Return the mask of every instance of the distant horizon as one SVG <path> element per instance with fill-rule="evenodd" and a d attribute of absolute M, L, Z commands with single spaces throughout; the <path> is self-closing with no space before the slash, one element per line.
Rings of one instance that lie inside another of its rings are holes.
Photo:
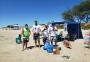
<path fill-rule="evenodd" d="M 1 26 L 5 26 L 15 24 L 23 25 L 27 23 L 28 24 L 31 26 L 33 25 L 35 19 L 36 20 L 40 23 L 38 24 L 48 23 L 49 21 L 53 21 L 57 22 L 64 21 L 62 17 L 62 13 L 66 10 L 67 10 L 73 7 L 73 6 L 78 4 L 84 0 L 80 1 L 82 0 L 74 0 L 76 1 L 70 0 L 0 0 L 0 10 L 1 8 L 0 13 L 0 22 L 1 20 L 0 24 L 0 28 Z"/>

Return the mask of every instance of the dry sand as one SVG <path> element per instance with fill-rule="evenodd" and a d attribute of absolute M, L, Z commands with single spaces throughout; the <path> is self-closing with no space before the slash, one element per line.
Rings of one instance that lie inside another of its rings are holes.
<path fill-rule="evenodd" d="M 90 61 L 90 49 L 87 49 L 83 47 L 83 41 L 84 41 L 83 39 L 79 39 L 74 42 L 71 42 L 72 46 L 72 49 L 68 49 L 63 46 L 62 42 L 59 42 L 58 45 L 61 46 L 62 49 L 59 55 L 54 55 L 51 53 L 47 53 L 47 52 L 43 50 L 43 46 L 42 48 L 33 48 L 28 50 L 22 51 L 22 44 L 16 44 L 15 39 L 16 35 L 20 32 L 18 31 L 17 31 L 9 30 L 11 31 L 7 30 L 8 31 L 4 30 L 0 30 L 0 62 L 90 62 L 89 59 Z M 33 42 L 32 37 L 30 37 L 30 41 L 29 42 L 28 47 L 33 46 L 34 46 L 34 40 Z M 62 57 L 63 55 L 67 55 L 71 57 L 68 59 Z"/>

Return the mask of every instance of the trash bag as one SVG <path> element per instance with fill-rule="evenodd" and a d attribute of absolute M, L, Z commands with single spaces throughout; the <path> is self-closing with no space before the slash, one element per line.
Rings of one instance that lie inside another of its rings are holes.
<path fill-rule="evenodd" d="M 16 38 L 16 42 L 17 44 L 21 44 L 22 43 L 21 39 L 21 35 L 18 35 Z"/>
<path fill-rule="evenodd" d="M 53 51 L 53 46 L 54 45 L 50 44 L 47 46 L 47 51 L 48 53 L 52 53 Z"/>
<path fill-rule="evenodd" d="M 47 39 L 43 47 L 43 50 L 47 50 L 48 46 L 49 44 L 50 46 L 50 43 Z"/>
<path fill-rule="evenodd" d="M 49 43 L 51 42 L 48 40 L 47 39 L 44 45 L 43 50 L 47 50 L 48 53 L 52 53 L 53 51 L 53 45 Z"/>

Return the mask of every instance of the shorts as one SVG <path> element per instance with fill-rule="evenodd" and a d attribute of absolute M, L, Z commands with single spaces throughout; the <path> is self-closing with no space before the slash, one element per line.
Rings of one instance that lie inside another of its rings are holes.
<path fill-rule="evenodd" d="M 49 39 L 47 37 L 43 37 L 43 43 L 45 44 L 47 39 Z"/>
<path fill-rule="evenodd" d="M 23 42 L 26 43 L 24 42 L 29 42 L 29 39 L 25 39 L 24 37 Z"/>
<path fill-rule="evenodd" d="M 27 38 L 23 37 L 23 42 L 26 43 L 24 42 L 29 42 L 29 37 L 25 37 Z"/>
<path fill-rule="evenodd" d="M 39 33 L 35 33 L 34 35 L 33 33 L 33 39 L 35 40 L 39 40 L 40 38 L 40 34 Z"/>
<path fill-rule="evenodd" d="M 56 36 L 51 36 L 50 38 L 51 40 L 55 40 L 56 42 L 56 39 L 57 41 Z"/>

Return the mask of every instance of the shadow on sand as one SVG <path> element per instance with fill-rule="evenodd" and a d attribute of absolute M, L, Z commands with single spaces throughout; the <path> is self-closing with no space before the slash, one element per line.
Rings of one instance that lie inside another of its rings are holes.
<path fill-rule="evenodd" d="M 29 46 L 28 49 L 32 49 L 36 47 L 34 46 Z M 45 45 L 40 45 L 40 48 L 43 46 Z M 39 47 L 39 45 L 35 46 L 38 47 Z"/>

